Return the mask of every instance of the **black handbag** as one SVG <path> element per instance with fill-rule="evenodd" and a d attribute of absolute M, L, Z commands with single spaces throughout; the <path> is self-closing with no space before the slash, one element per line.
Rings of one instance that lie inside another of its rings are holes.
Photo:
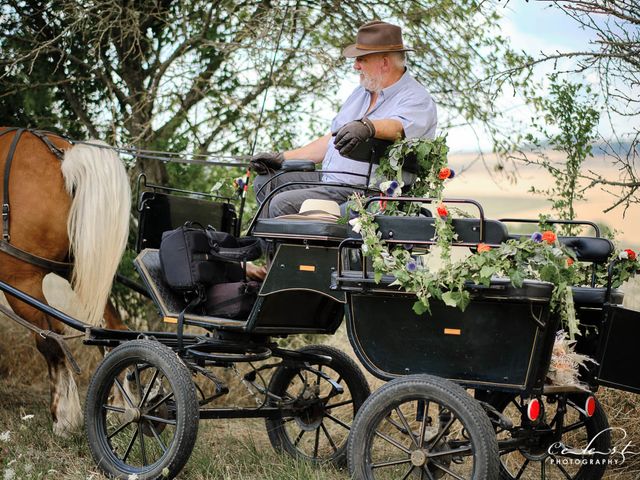
<path fill-rule="evenodd" d="M 225 265 L 212 261 L 210 254 L 211 248 L 206 230 L 202 226 L 188 222 L 184 225 L 173 230 L 163 233 L 159 253 L 162 270 L 166 282 L 173 289 L 184 291 L 194 291 L 203 286 L 224 281 Z"/>
<path fill-rule="evenodd" d="M 222 283 L 237 281 L 244 276 L 238 263 L 259 258 L 262 252 L 260 241 L 252 237 L 236 238 L 230 234 L 203 227 L 197 223 L 187 222 L 182 226 L 163 234 L 159 252 L 161 265 L 165 280 L 171 288 L 182 291 L 200 291 L 205 287 Z"/>

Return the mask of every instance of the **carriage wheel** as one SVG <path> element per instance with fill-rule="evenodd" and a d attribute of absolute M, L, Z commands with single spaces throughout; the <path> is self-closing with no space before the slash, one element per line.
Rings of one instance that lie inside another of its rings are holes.
<path fill-rule="evenodd" d="M 266 420 L 266 427 L 272 446 L 278 451 L 285 452 L 295 457 L 315 462 L 330 462 L 337 466 L 346 466 L 346 453 L 349 431 L 356 413 L 371 392 L 362 372 L 352 359 L 340 350 L 326 346 L 319 345 L 304 347 L 298 351 L 332 357 L 328 363 L 306 363 L 304 367 L 278 367 L 274 373 L 269 384 L 269 391 L 283 399 L 277 402 L 272 399 L 270 405 L 281 405 L 297 412 L 292 416 L 283 416 Z"/>
<path fill-rule="evenodd" d="M 516 479 L 521 480 L 600 480 L 605 473 L 608 455 L 592 452 L 609 452 L 611 448 L 611 434 L 606 414 L 597 399 L 593 417 L 587 417 L 577 407 L 584 407 L 587 395 L 576 394 L 560 396 L 544 396 L 542 404 L 544 417 L 537 426 L 521 425 L 526 406 L 520 398 L 505 394 L 494 393 L 489 399 L 490 403 L 510 419 L 520 432 L 530 432 L 535 429 L 539 432 L 530 443 L 517 449 L 511 448 L 501 449 L 501 479 L 508 480 Z M 513 437 L 509 431 L 498 432 L 498 440 L 507 440 Z M 566 449 L 573 449 L 581 453 L 572 453 L 562 449 L 562 445 Z M 557 428 L 560 421 L 563 425 L 561 433 Z"/>
<path fill-rule="evenodd" d="M 192 451 L 197 436 L 199 412 L 195 389 L 188 369 L 171 349 L 155 341 L 137 340 L 124 343 L 107 355 L 94 374 L 88 390 L 85 411 L 85 423 L 88 442 L 93 458 L 105 474 L 111 477 L 144 479 L 173 478 L 186 463 Z"/>
<path fill-rule="evenodd" d="M 459 386 L 447 380 L 427 375 L 414 375 L 391 381 L 373 394 L 362 407 L 354 423 L 349 442 L 349 469 L 352 477 L 359 480 L 404 479 L 431 480 L 435 479 L 480 480 L 497 478 L 499 469 L 498 449 L 494 431 L 487 415 L 479 403 L 475 401 Z"/>

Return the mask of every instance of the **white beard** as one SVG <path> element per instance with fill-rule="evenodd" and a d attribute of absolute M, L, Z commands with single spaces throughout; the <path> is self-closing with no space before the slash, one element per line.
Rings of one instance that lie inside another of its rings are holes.
<path fill-rule="evenodd" d="M 360 85 L 367 90 L 373 93 L 379 93 L 382 89 L 382 80 L 381 76 L 374 76 L 363 73 L 361 73 Z"/>

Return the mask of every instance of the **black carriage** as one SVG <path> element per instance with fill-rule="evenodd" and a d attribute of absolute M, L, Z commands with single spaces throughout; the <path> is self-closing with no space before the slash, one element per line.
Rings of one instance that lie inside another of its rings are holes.
<path fill-rule="evenodd" d="M 2 283 L 0 288 L 86 334 L 85 344 L 114 348 L 96 370 L 87 394 L 85 419 L 90 449 L 99 467 L 112 477 L 165 478 L 176 476 L 192 452 L 200 419 L 264 418 L 272 446 L 301 458 L 345 464 L 348 455 L 353 478 L 525 478 L 533 464 L 543 479 L 547 468 L 555 468 L 566 478 L 601 478 L 611 444 L 606 416 L 592 393 L 601 385 L 640 393 L 640 381 L 625 358 L 639 330 L 638 314 L 621 306 L 622 294 L 610 288 L 575 287 L 572 293 L 585 330 L 577 349 L 599 361 L 581 374 L 589 388 L 556 387 L 545 384 L 559 319 L 550 309 L 552 285 L 528 279 L 518 288 L 507 279 L 494 279 L 489 286 L 467 285 L 473 299 L 465 313 L 435 302 L 429 315 L 418 315 L 411 309 L 416 296 L 398 289 L 389 277 L 375 283 L 369 262 L 359 254 L 362 240 L 346 224 L 254 217 L 247 234 L 266 243 L 270 267 L 266 278 L 250 292 L 245 278 L 234 279 L 235 296 L 227 294 L 237 308 L 221 315 L 220 304 L 189 306 L 192 299 L 166 285 L 158 250 L 163 233 L 192 220 L 238 235 L 240 226 L 232 200 L 141 184 L 137 269 L 145 287 L 133 287 L 151 297 L 165 323 L 176 325 L 176 332 L 120 331 L 92 328 Z M 280 347 L 275 339 L 298 334 L 334 334 L 346 316 L 348 337 L 361 362 L 373 376 L 390 382 L 370 396 L 367 381 L 354 361 L 335 348 L 317 345 L 295 351 Z M 428 248 L 433 244 L 434 219 L 425 210 L 411 217 L 378 217 L 379 228 L 386 242 Z M 506 228 L 513 220 L 486 220 L 480 205 L 472 201 L 449 200 L 475 205 L 480 210 L 477 218 L 454 220 L 458 247 L 473 247 L 482 242 L 496 246 L 515 235 Z M 241 363 L 253 366 L 241 379 L 262 401 L 254 408 L 217 407 L 229 389 L 213 371 Z M 610 241 L 600 238 L 597 229 L 593 237 L 561 237 L 584 262 L 605 263 L 613 249 Z M 594 442 L 594 451 L 564 450 L 574 437 Z M 564 458 L 587 460 L 574 472 L 560 462 Z M 428 203 L 429 199 L 405 198 L 401 201 Z M 200 333 L 184 333 L 184 326 L 196 327 Z M 266 371 L 273 371 L 269 381 L 264 381 Z M 516 452 L 524 461 L 514 464 Z"/>

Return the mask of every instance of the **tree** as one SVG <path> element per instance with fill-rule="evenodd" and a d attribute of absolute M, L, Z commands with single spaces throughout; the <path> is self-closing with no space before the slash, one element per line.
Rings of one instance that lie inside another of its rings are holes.
<path fill-rule="evenodd" d="M 534 123 L 542 136 L 542 140 L 531 133 L 526 136 L 527 141 L 534 147 L 535 158 L 531 158 L 525 154 L 520 159 L 528 163 L 540 166 L 547 170 L 554 180 L 554 185 L 546 189 L 532 187 L 531 191 L 536 194 L 545 195 L 551 203 L 555 218 L 570 220 L 576 220 L 575 203 L 584 199 L 584 191 L 588 186 L 581 185 L 581 175 L 583 163 L 588 157 L 592 157 L 593 142 L 597 139 L 597 129 L 600 112 L 596 109 L 597 99 L 592 93 L 590 86 L 559 79 L 556 73 L 550 76 L 551 82 L 549 96 L 536 98 L 536 103 L 544 115 L 542 124 Z M 549 147 L 564 154 L 565 158 L 560 162 L 555 162 L 549 158 L 545 151 Z M 561 228 L 564 235 L 575 235 L 575 226 L 566 225 Z"/>
<path fill-rule="evenodd" d="M 495 82 L 505 82 L 513 75 L 530 77 L 533 69 L 540 64 L 553 62 L 558 72 L 558 62 L 564 59 L 574 60 L 574 66 L 563 70 L 585 75 L 590 72 L 598 74 L 600 91 L 596 92 L 603 102 L 605 111 L 603 116 L 613 122 L 614 118 L 624 118 L 629 127 L 624 131 L 613 130 L 613 137 L 603 139 L 606 154 L 620 173 L 618 178 L 606 178 L 594 172 L 583 172 L 579 175 L 587 184 L 587 188 L 601 187 L 614 196 L 613 204 L 606 211 L 621 206 L 626 209 L 632 204 L 640 202 L 640 177 L 637 163 L 640 152 L 640 98 L 636 92 L 640 83 L 640 0 L 544 0 L 548 7 L 558 9 L 571 18 L 582 28 L 594 34 L 594 40 L 580 50 L 543 53 L 534 58 L 530 56 L 522 63 L 491 78 Z"/>
<path fill-rule="evenodd" d="M 74 137 L 101 137 L 112 143 L 165 151 L 206 153 L 212 151 L 233 155 L 248 154 L 255 138 L 257 121 L 265 90 L 271 85 L 258 144 L 263 148 L 285 148 L 309 128 L 319 134 L 328 128 L 314 117 L 318 109 L 336 106 L 335 93 L 346 70 L 339 49 L 352 42 L 357 26 L 376 17 L 403 24 L 406 42 L 417 50 L 412 57 L 412 72 L 429 88 L 440 106 L 442 129 L 453 123 L 480 121 L 490 123 L 496 114 L 490 106 L 495 89 L 478 81 L 491 74 L 514 66 L 519 61 L 497 29 L 499 1 L 447 0 L 435 3 L 425 0 L 390 2 L 379 0 L 363 2 L 352 0 L 314 2 L 306 0 L 146 0 L 135 2 L 131 0 L 9 0 L 0 8 L 4 32 L 0 38 L 0 123 L 55 128 Z M 152 182 L 183 183 L 185 168 L 138 157 L 133 173 L 144 170 Z M 268 74 L 274 60 L 272 79 Z M 198 170 L 193 179 L 205 174 Z"/>

